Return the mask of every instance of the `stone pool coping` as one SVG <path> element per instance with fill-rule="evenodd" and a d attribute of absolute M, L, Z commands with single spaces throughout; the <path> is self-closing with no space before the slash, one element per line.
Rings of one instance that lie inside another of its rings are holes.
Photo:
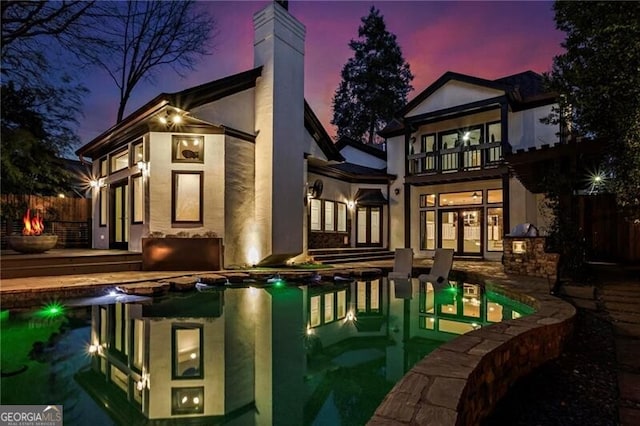
<path fill-rule="evenodd" d="M 493 410 L 498 401 L 518 379 L 526 375 L 545 362 L 558 357 L 573 329 L 576 310 L 572 305 L 550 294 L 547 281 L 537 278 L 508 276 L 503 273 L 490 276 L 473 271 L 465 272 L 465 281 L 482 284 L 489 290 L 534 307 L 536 311 L 531 315 L 494 324 L 465 334 L 439 347 L 415 365 L 393 388 L 381 403 L 368 423 L 369 426 L 432 425 L 444 426 L 477 424 Z"/>

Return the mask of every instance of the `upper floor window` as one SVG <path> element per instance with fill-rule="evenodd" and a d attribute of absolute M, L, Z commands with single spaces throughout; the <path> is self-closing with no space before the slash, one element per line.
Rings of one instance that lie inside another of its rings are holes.
<path fill-rule="evenodd" d="M 487 126 L 487 136 L 488 134 L 487 141 L 489 143 L 500 142 L 502 139 L 501 130 L 501 124 L 500 122 L 497 122 L 493 123 L 488 123 Z"/>
<path fill-rule="evenodd" d="M 110 167 L 112 173 L 123 169 L 128 167 L 129 163 L 128 156 L 128 149 L 126 149 L 111 155 L 110 160 Z"/>
<path fill-rule="evenodd" d="M 105 158 L 100 159 L 99 163 L 100 165 L 100 172 L 99 177 L 103 177 L 107 176 L 108 172 L 108 164 L 106 156 Z"/>
<path fill-rule="evenodd" d="M 138 141 L 133 143 L 132 148 L 133 154 L 132 161 L 132 165 L 136 165 L 139 161 L 144 161 L 144 147 L 143 142 L 144 141 L 140 140 Z"/>
<path fill-rule="evenodd" d="M 174 135 L 172 139 L 173 148 L 172 153 L 172 161 L 177 162 L 204 163 L 204 136 Z"/>

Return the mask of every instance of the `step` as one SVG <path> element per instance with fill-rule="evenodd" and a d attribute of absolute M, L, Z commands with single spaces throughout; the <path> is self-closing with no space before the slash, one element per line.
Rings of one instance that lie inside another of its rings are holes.
<path fill-rule="evenodd" d="M 393 260 L 395 256 L 383 255 L 377 255 L 373 254 L 369 255 L 363 254 L 361 256 L 355 257 L 344 258 L 333 260 L 321 260 L 322 263 L 331 264 L 351 263 L 360 262 L 365 262 L 387 260 Z"/>
<path fill-rule="evenodd" d="M 318 255 L 313 255 L 314 260 L 322 262 L 329 262 L 345 260 L 354 259 L 365 257 L 371 257 L 392 258 L 395 256 L 394 252 L 388 251 L 366 251 L 347 253 L 341 253 Z"/>
<path fill-rule="evenodd" d="M 55 266 L 68 265 L 91 264 L 104 262 L 109 263 L 114 263 L 132 261 L 141 261 L 142 257 L 140 253 L 132 253 L 126 254 L 78 256 L 61 255 L 59 256 L 23 256 L 19 255 L 3 256 L 1 262 L 2 269 L 8 268 L 29 267 L 38 267 L 44 265 L 51 265 Z"/>
<path fill-rule="evenodd" d="M 22 278 L 44 276 L 75 275 L 81 274 L 100 273 L 131 271 L 138 271 L 142 270 L 142 260 L 132 260 L 130 261 L 85 263 L 54 265 L 50 264 L 34 266 L 15 267 L 7 268 L 3 265 L 0 274 L 0 279 Z"/>
<path fill-rule="evenodd" d="M 341 248 L 331 248 L 309 249 L 308 251 L 309 255 L 315 256 L 316 255 L 334 254 L 341 253 L 354 253 L 385 252 L 390 250 L 384 247 L 343 247 Z"/>

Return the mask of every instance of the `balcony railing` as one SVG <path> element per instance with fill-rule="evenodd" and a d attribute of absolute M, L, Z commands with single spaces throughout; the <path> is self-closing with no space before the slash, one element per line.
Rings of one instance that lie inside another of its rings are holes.
<path fill-rule="evenodd" d="M 467 146 L 459 146 L 454 148 L 441 150 L 436 152 L 430 152 L 413 154 L 408 156 L 409 164 L 408 175 L 448 173 L 497 167 L 502 161 L 502 147 L 500 142 L 489 143 Z"/>

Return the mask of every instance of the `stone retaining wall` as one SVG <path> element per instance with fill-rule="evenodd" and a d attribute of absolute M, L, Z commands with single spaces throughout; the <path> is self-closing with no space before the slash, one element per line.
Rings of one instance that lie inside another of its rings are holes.
<path fill-rule="evenodd" d="M 545 252 L 545 237 L 514 237 L 504 236 L 504 242 L 503 259 L 504 269 L 506 273 L 530 276 L 535 276 L 555 280 L 557 273 L 559 254 Z M 514 246 L 522 246 L 525 252 L 519 253 L 514 251 Z"/>
<path fill-rule="evenodd" d="M 478 276 L 469 276 L 468 282 L 485 283 L 486 288 L 532 306 L 537 310 L 534 314 L 517 319 L 501 322 L 463 335 L 439 347 L 413 367 L 394 387 L 381 404 L 368 424 L 378 426 L 409 425 L 476 425 L 493 410 L 497 402 L 518 379 L 526 375 L 543 363 L 559 356 L 567 339 L 572 332 L 576 312 L 573 306 L 548 294 L 548 289 L 543 281 L 519 283 L 517 278 L 505 280 L 505 286 Z"/>

